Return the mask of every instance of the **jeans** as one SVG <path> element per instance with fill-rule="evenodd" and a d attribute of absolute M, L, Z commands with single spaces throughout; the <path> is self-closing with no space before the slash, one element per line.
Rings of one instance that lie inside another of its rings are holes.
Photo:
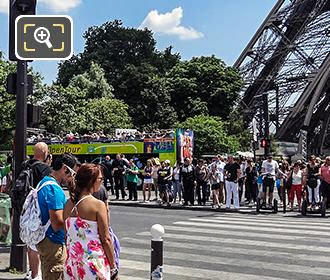
<path fill-rule="evenodd" d="M 175 201 L 178 195 L 179 201 L 181 201 L 182 197 L 182 185 L 180 181 L 178 180 L 173 180 L 173 184 L 174 196 Z"/>

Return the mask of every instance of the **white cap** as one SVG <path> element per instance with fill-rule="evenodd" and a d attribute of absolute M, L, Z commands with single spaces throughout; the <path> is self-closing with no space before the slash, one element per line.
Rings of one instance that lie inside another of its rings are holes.
<path fill-rule="evenodd" d="M 165 231 L 163 226 L 159 224 L 156 224 L 152 226 L 151 229 L 152 240 L 157 241 L 162 241 L 162 240 L 163 235 L 164 237 Z"/>

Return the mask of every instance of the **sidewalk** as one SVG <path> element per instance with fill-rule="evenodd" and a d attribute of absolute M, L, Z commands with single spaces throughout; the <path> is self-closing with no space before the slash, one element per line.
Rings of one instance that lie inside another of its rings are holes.
<path fill-rule="evenodd" d="M 183 206 L 183 204 L 177 203 L 172 203 L 169 207 L 159 202 L 155 199 L 154 192 L 152 192 L 151 200 L 148 202 L 144 202 L 139 198 L 143 198 L 142 191 L 138 191 L 138 201 L 124 200 L 120 199 L 116 200 L 114 195 L 109 195 L 109 204 L 119 206 L 135 207 L 150 208 L 160 208 L 169 209 L 182 210 L 199 211 L 228 212 L 238 212 L 233 207 L 229 210 L 225 210 L 225 205 L 223 205 L 219 208 L 216 209 L 212 208 L 212 202 L 208 201 L 205 206 L 198 205 L 196 200 L 194 206 Z M 251 212 L 255 211 L 255 205 L 251 204 L 247 206 L 242 203 L 239 210 L 241 212 Z"/>
<path fill-rule="evenodd" d="M 7 280 L 16 279 L 23 280 L 26 274 L 10 273 L 8 268 L 10 263 L 10 247 L 6 246 L 0 244 L 0 280 Z"/>

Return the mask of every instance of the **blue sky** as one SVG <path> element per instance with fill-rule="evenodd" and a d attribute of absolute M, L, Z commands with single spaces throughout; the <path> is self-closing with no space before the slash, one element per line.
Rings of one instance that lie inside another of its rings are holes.
<path fill-rule="evenodd" d="M 74 23 L 74 53 L 80 53 L 84 47 L 84 42 L 82 35 L 89 26 L 98 25 L 116 19 L 122 20 L 125 25 L 131 27 L 148 27 L 154 31 L 158 49 L 162 50 L 171 44 L 175 51 L 181 54 L 182 59 L 189 59 L 194 56 L 209 55 L 213 54 L 222 59 L 229 65 L 233 64 L 277 0 L 38 0 L 37 14 L 66 14 L 72 16 Z M 8 27 L 7 0 L 0 0 L 0 49 L 8 55 Z M 57 62 L 43 61 L 36 62 L 30 64 L 45 77 L 45 83 L 50 83 L 57 77 Z"/>

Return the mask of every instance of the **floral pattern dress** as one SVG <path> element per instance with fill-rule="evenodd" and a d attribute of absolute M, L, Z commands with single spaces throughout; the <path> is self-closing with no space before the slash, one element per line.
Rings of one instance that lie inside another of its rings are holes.
<path fill-rule="evenodd" d="M 85 279 L 107 280 L 111 278 L 110 273 L 110 265 L 103 249 L 98 232 L 97 222 L 83 219 L 79 217 L 69 217 L 65 220 L 67 232 L 67 258 L 65 264 L 64 275 L 64 279 L 70 280 Z"/>

